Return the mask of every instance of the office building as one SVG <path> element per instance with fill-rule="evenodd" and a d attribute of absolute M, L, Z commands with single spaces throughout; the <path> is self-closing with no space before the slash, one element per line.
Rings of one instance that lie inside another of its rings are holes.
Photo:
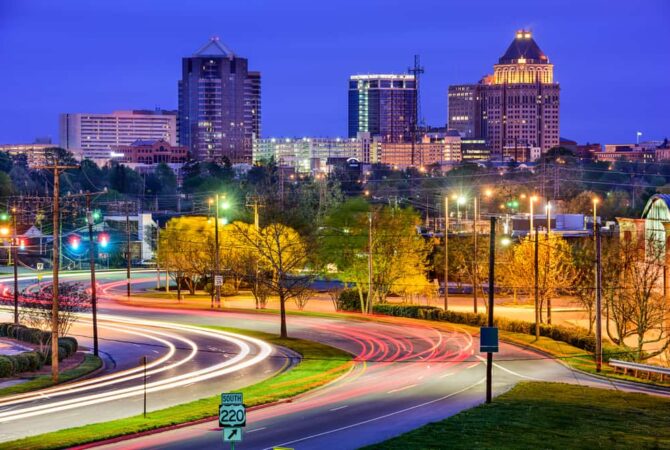
<path fill-rule="evenodd" d="M 553 66 L 527 30 L 520 30 L 504 54 L 494 66 L 494 73 L 483 78 L 478 84 L 450 86 L 448 98 L 449 107 L 448 118 L 449 126 L 459 131 L 465 137 L 475 139 L 485 139 L 491 151 L 491 159 L 529 161 L 559 144 L 559 124 L 560 88 L 553 78 Z"/>
<path fill-rule="evenodd" d="M 156 140 L 138 140 L 127 146 L 120 146 L 113 149 L 117 156 L 113 159 L 121 163 L 130 163 L 147 164 L 149 165 L 163 163 L 170 164 L 185 163 L 188 159 L 188 148 L 181 146 L 175 146 L 164 140 L 160 139 Z"/>
<path fill-rule="evenodd" d="M 91 159 L 103 165 L 113 157 L 113 149 L 120 146 L 127 146 L 138 140 L 164 140 L 172 145 L 176 145 L 177 138 L 176 115 L 175 111 L 153 110 L 134 110 L 132 111 L 115 111 L 109 114 L 68 113 L 60 115 L 60 146 L 70 151 L 80 159 Z"/>
<path fill-rule="evenodd" d="M 182 59 L 182 77 L 179 83 L 179 144 L 189 148 L 193 157 L 198 160 L 219 161 L 227 157 L 232 163 L 249 163 L 252 159 L 252 145 L 254 137 L 260 137 L 261 100 L 260 99 L 261 81 L 260 72 L 249 72 L 247 59 L 237 56 L 214 36 L 210 41 L 192 55 Z"/>
<path fill-rule="evenodd" d="M 47 138 L 37 138 L 34 143 L 26 144 L 0 144 L 0 151 L 7 154 L 12 157 L 16 157 L 25 156 L 28 167 L 32 168 L 44 165 L 48 163 L 47 159 L 49 154 L 46 149 L 55 147 L 55 145 L 51 143 L 51 139 Z"/>
<path fill-rule="evenodd" d="M 350 138 L 355 138 L 359 132 L 369 133 L 374 138 L 378 138 L 385 142 L 411 142 L 417 121 L 417 85 L 414 75 L 390 74 L 381 75 L 355 75 L 350 77 L 349 82 L 348 107 L 348 134 Z"/>
<path fill-rule="evenodd" d="M 368 133 L 360 133 L 356 138 L 316 138 L 312 137 L 255 139 L 253 147 L 253 162 L 259 162 L 273 160 L 283 167 L 291 167 L 297 172 L 303 173 L 328 171 L 328 161 L 335 159 L 348 159 L 353 158 L 359 161 L 366 161 L 370 151 L 370 138 Z"/>

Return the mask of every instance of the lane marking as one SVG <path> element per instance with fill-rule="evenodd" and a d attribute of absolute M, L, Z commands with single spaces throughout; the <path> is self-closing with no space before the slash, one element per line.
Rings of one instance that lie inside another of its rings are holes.
<path fill-rule="evenodd" d="M 479 365 L 479 362 L 475 362 L 475 363 L 470 365 L 465 368 L 465 370 L 466 370 L 470 369 Z"/>
<path fill-rule="evenodd" d="M 246 431 L 245 434 L 249 434 L 255 432 L 264 430 L 268 427 L 261 427 L 252 430 Z M 218 432 L 218 429 L 217 430 Z"/>
<path fill-rule="evenodd" d="M 524 375 L 506 368 L 499 364 L 494 362 L 493 366 L 511 374 L 518 377 L 531 380 L 538 381 L 548 381 L 538 378 L 537 378 L 530 376 Z M 476 355 L 477 358 L 483 361 L 487 360 L 479 355 Z"/>
<path fill-rule="evenodd" d="M 342 406 L 330 409 L 329 411 L 337 411 L 348 407 L 348 405 L 344 405 Z"/>
<path fill-rule="evenodd" d="M 300 442 L 352 428 L 386 418 L 419 408 L 445 400 L 460 394 L 469 390 L 476 386 L 485 382 L 485 378 L 482 379 L 460 390 L 436 399 L 432 400 L 416 405 L 373 418 L 346 426 L 315 434 L 294 440 L 271 446 L 264 449 L 265 450 L 271 450 L 275 447 L 285 447 Z"/>
<path fill-rule="evenodd" d="M 403 387 L 391 390 L 387 392 L 389 394 L 403 391 L 414 387 L 418 385 L 416 384 L 412 384 Z"/>
<path fill-rule="evenodd" d="M 444 374 L 439 377 L 440 378 L 445 378 L 450 376 L 455 375 L 455 372 L 451 372 Z"/>

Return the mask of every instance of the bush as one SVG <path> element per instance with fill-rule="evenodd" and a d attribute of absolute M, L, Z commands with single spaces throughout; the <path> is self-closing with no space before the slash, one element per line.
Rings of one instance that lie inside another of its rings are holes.
<path fill-rule="evenodd" d="M 24 352 L 19 354 L 13 355 L 11 356 L 14 361 L 15 365 L 15 369 L 16 373 L 19 373 L 27 371 L 30 369 L 30 362 L 29 358 L 24 355 Z"/>
<path fill-rule="evenodd" d="M 15 371 L 14 370 L 14 365 L 12 361 L 6 356 L 0 356 L 0 377 L 8 377 L 14 375 Z"/>
<path fill-rule="evenodd" d="M 27 371 L 36 371 L 42 368 L 43 362 L 42 355 L 38 352 L 26 352 L 22 354 L 29 362 Z"/>
<path fill-rule="evenodd" d="M 66 347 L 67 358 L 77 352 L 78 347 L 77 340 L 72 337 L 63 337 L 58 339 L 59 347 Z"/>
<path fill-rule="evenodd" d="M 487 314 L 480 314 L 446 311 L 436 307 L 415 305 L 403 305 L 379 304 L 373 306 L 373 312 L 377 314 L 440 321 L 481 327 L 487 325 Z M 567 343 L 575 347 L 591 352 L 595 352 L 595 336 L 588 334 L 586 330 L 580 328 L 558 325 L 540 324 L 540 335 L 549 338 Z M 506 331 L 534 335 L 535 331 L 535 323 L 503 318 L 498 318 L 493 322 L 502 331 Z M 636 355 L 634 350 L 621 346 L 603 343 L 603 360 L 608 362 L 610 358 L 629 360 L 634 360 Z"/>
<path fill-rule="evenodd" d="M 8 335 L 8 329 L 9 325 L 12 325 L 9 323 L 0 323 L 0 337 L 7 337 Z"/>
<path fill-rule="evenodd" d="M 353 289 L 347 289 L 342 291 L 338 297 L 336 304 L 338 311 L 361 312 L 361 305 L 359 295 L 357 290 Z M 364 297 L 368 294 L 367 293 L 363 293 Z"/>

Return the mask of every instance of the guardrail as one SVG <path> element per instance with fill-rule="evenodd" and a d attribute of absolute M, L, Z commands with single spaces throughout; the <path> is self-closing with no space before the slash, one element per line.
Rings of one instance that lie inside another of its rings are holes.
<path fill-rule="evenodd" d="M 648 380 L 654 374 L 660 375 L 660 380 L 663 382 L 666 376 L 670 377 L 670 367 L 667 367 L 652 365 L 637 363 L 633 362 L 610 359 L 609 363 L 616 371 L 621 368 L 623 374 L 627 374 L 629 370 L 633 372 L 635 377 L 638 377 L 638 373 L 641 372 L 647 373 Z"/>

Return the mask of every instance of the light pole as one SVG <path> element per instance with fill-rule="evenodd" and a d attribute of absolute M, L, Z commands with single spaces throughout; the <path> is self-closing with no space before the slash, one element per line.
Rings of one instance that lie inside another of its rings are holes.
<path fill-rule="evenodd" d="M 599 202 L 599 198 L 598 197 L 594 197 L 592 201 L 593 203 L 593 226 L 594 240 L 595 238 L 595 234 L 597 219 L 597 206 Z"/>
<path fill-rule="evenodd" d="M 449 262 L 448 249 L 449 218 L 449 199 L 448 195 L 445 195 L 445 255 L 444 278 L 445 282 L 444 293 L 444 310 L 446 311 L 448 308 L 448 301 L 449 297 L 448 288 L 448 266 Z"/>
<path fill-rule="evenodd" d="M 550 201 L 548 201 L 546 206 L 547 220 L 547 234 L 550 234 L 551 232 L 551 212 L 552 206 Z"/>
<path fill-rule="evenodd" d="M 14 259 L 13 262 L 13 269 L 14 291 L 13 295 L 14 299 L 14 323 L 17 324 L 19 323 L 18 310 L 18 245 L 18 233 L 17 228 L 16 209 L 14 206 L 12 209 L 13 231 L 13 246 L 12 250 Z"/>
<path fill-rule="evenodd" d="M 478 285 L 478 249 L 477 216 L 477 211 L 478 197 L 476 194 L 473 198 L 473 244 L 474 248 L 473 261 L 473 305 L 474 313 L 477 314 L 478 310 L 478 295 L 477 291 Z"/>
<path fill-rule="evenodd" d="M 216 296 L 215 295 L 217 306 L 220 307 L 220 292 L 221 288 L 220 281 L 220 262 L 219 239 L 219 209 L 220 203 L 219 198 L 219 194 L 216 194 L 215 202 L 215 270 L 215 277 L 214 281 Z"/>
<path fill-rule="evenodd" d="M 95 247 L 93 239 L 93 230 L 94 218 L 93 213 L 91 210 L 91 196 L 90 192 L 86 192 L 86 213 L 88 229 L 89 243 L 90 276 L 91 280 L 91 299 L 92 311 L 93 331 L 94 351 L 94 355 L 98 356 L 99 352 L 97 318 L 97 300 L 96 287 L 95 264 Z"/>
<path fill-rule="evenodd" d="M 537 199 L 538 198 L 534 195 L 533 195 L 529 197 L 529 201 L 530 221 L 530 233 L 532 234 L 534 230 L 533 224 L 534 222 L 534 203 Z"/>

